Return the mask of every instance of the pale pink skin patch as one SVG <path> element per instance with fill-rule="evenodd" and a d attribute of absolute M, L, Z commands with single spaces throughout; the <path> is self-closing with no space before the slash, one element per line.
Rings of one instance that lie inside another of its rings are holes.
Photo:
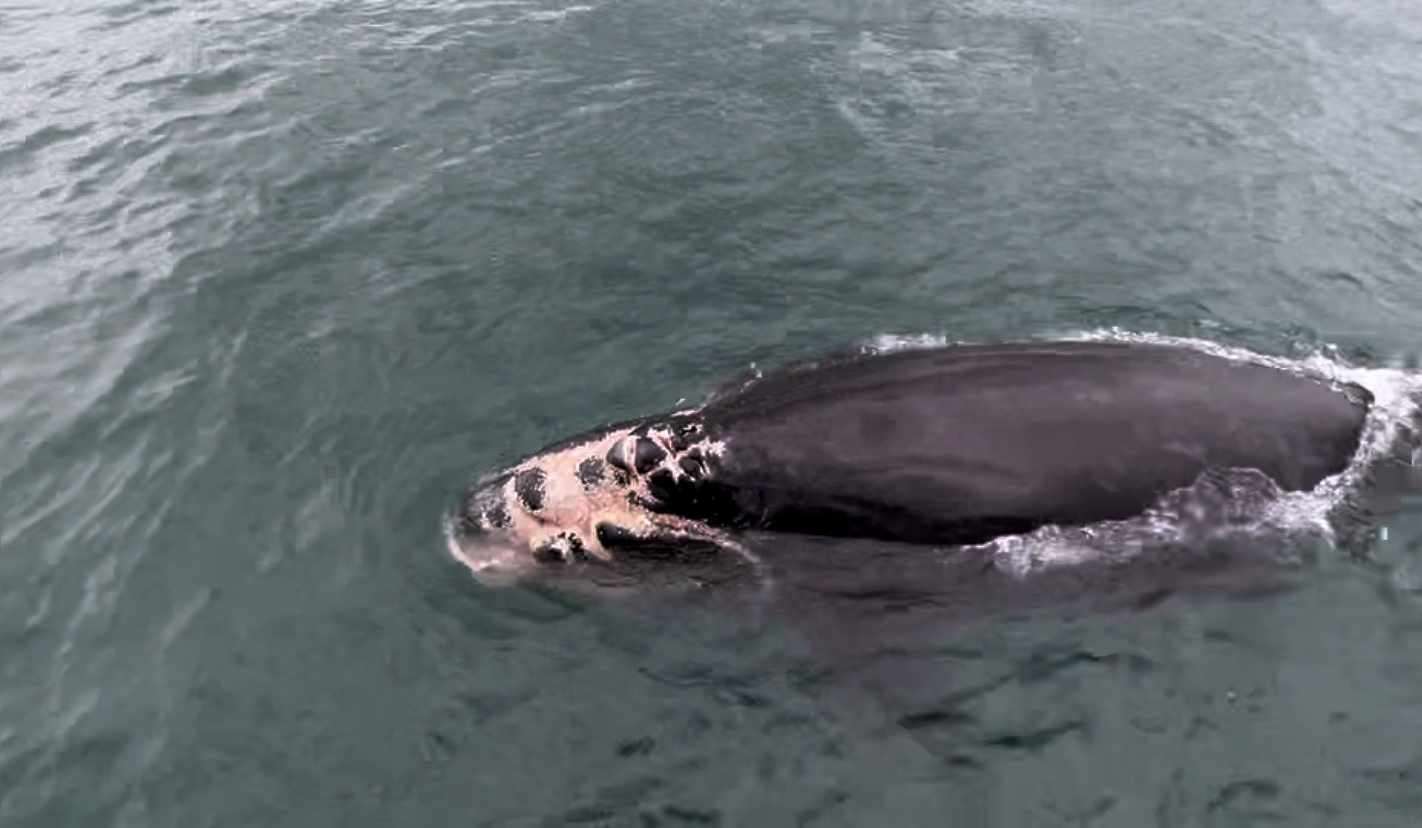
<path fill-rule="evenodd" d="M 634 437 L 631 428 L 618 430 L 587 442 L 530 458 L 497 474 L 508 477 L 499 489 L 483 494 L 502 501 L 509 525 L 500 528 L 486 527 L 479 537 L 458 539 L 452 531 L 446 535 L 451 554 L 471 569 L 477 579 L 491 583 L 509 583 L 540 571 L 536 551 L 557 551 L 566 562 L 572 559 L 571 535 L 589 557 L 612 563 L 614 556 L 597 538 L 597 525 L 604 522 L 640 537 L 663 536 L 709 540 L 754 560 L 750 553 L 724 533 L 696 521 L 656 512 L 644 504 L 656 502 L 647 485 L 647 477 L 664 468 L 677 482 L 689 477 L 676 460 L 696 449 L 704 459 L 723 456 L 725 443 L 703 439 L 680 452 L 674 451 L 668 427 L 654 427 Z M 602 460 L 615 448 L 632 466 L 639 437 L 652 440 L 664 453 L 659 463 L 644 474 L 620 472 Z M 542 497 L 537 509 L 530 508 L 514 489 L 520 473 L 532 470 L 542 471 Z M 580 466 L 591 457 L 603 463 L 601 480 L 588 485 L 579 474 Z"/>

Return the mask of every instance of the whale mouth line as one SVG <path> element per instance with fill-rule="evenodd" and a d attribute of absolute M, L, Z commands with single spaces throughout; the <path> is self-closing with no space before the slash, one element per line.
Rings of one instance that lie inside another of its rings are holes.
<path fill-rule="evenodd" d="M 707 537 L 702 537 L 673 532 L 654 532 L 643 535 L 636 535 L 601 522 L 597 527 L 599 539 L 603 547 L 609 554 L 612 563 L 640 561 L 663 563 L 688 563 L 708 560 L 733 552 L 730 543 Z"/>

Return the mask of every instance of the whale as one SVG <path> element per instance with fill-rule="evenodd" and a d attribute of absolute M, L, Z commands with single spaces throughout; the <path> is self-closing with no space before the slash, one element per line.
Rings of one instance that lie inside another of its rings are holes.
<path fill-rule="evenodd" d="M 1217 492 L 1220 480 L 1245 481 L 1261 498 L 1312 490 L 1347 467 L 1358 452 L 1374 395 L 1360 385 L 1221 352 L 1157 342 L 1072 340 L 951 344 L 886 351 L 865 349 L 805 361 L 731 381 L 698 405 L 602 425 L 537 450 L 471 485 L 444 518 L 448 549 L 483 584 L 536 582 L 636 590 L 671 584 L 699 588 L 794 583 L 796 571 L 838 583 L 888 581 L 903 589 L 930 567 L 936 578 L 981 586 L 982 557 L 957 552 L 1051 528 L 1091 527 L 1141 516 L 1185 492 Z M 996 579 L 993 588 L 1012 590 L 1010 579 Z"/>
<path fill-rule="evenodd" d="M 1384 381 L 1329 360 L 1287 361 L 1207 342 L 1127 335 L 1108 339 L 861 347 L 734 378 L 696 405 L 597 426 L 528 453 L 466 487 L 442 515 L 448 551 L 482 585 L 518 586 L 658 636 L 705 628 L 738 645 L 783 631 L 823 683 L 816 696 L 844 716 L 890 717 L 920 748 L 958 768 L 973 751 L 971 699 L 1025 672 L 1110 660 L 1072 642 L 1081 624 L 1133 625 L 1136 613 L 1188 612 L 1201 599 L 1269 599 L 1310 581 L 1330 546 L 1343 563 L 1367 561 L 1378 513 L 1399 508 L 1399 492 L 1422 490 L 1416 377 Z M 1004 637 L 1034 647 L 1022 666 L 1011 656 L 983 674 L 981 659 Z"/>

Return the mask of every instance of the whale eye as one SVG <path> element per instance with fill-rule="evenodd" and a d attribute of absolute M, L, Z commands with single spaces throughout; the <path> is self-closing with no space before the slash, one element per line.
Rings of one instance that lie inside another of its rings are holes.
<path fill-rule="evenodd" d="M 518 473 L 514 481 L 514 491 L 524 506 L 530 511 L 538 511 L 543 508 L 545 500 L 545 486 L 547 475 L 541 468 L 531 468 Z"/>

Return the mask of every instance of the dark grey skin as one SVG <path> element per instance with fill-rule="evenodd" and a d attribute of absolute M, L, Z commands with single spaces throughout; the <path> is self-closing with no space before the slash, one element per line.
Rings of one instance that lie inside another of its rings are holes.
<path fill-rule="evenodd" d="M 1049 525 L 1079 525 L 1136 516 L 1169 491 L 1189 485 L 1208 469 L 1258 469 L 1287 491 L 1307 490 L 1344 469 L 1356 451 L 1371 395 L 1359 386 L 1336 388 L 1310 378 L 1181 348 L 1123 343 L 1065 343 L 961 346 L 900 352 L 854 360 L 827 369 L 792 372 L 712 402 L 701 415 L 712 438 L 725 440 L 729 449 L 710 474 L 750 524 L 767 530 L 936 544 L 976 543 Z"/>
<path fill-rule="evenodd" d="M 850 356 L 786 369 L 724 391 L 699 408 L 613 425 L 548 447 L 472 492 L 450 524 L 450 548 L 480 576 L 639 584 L 694 570 L 696 584 L 775 578 L 777 544 L 797 537 L 885 542 L 897 549 L 974 545 L 1048 526 L 1077 527 L 1139 516 L 1171 492 L 1192 486 L 1206 473 L 1232 469 L 1255 470 L 1280 491 L 1306 491 L 1345 468 L 1356 452 L 1372 396 L 1367 390 L 1177 346 L 1084 341 L 952 346 Z"/>

